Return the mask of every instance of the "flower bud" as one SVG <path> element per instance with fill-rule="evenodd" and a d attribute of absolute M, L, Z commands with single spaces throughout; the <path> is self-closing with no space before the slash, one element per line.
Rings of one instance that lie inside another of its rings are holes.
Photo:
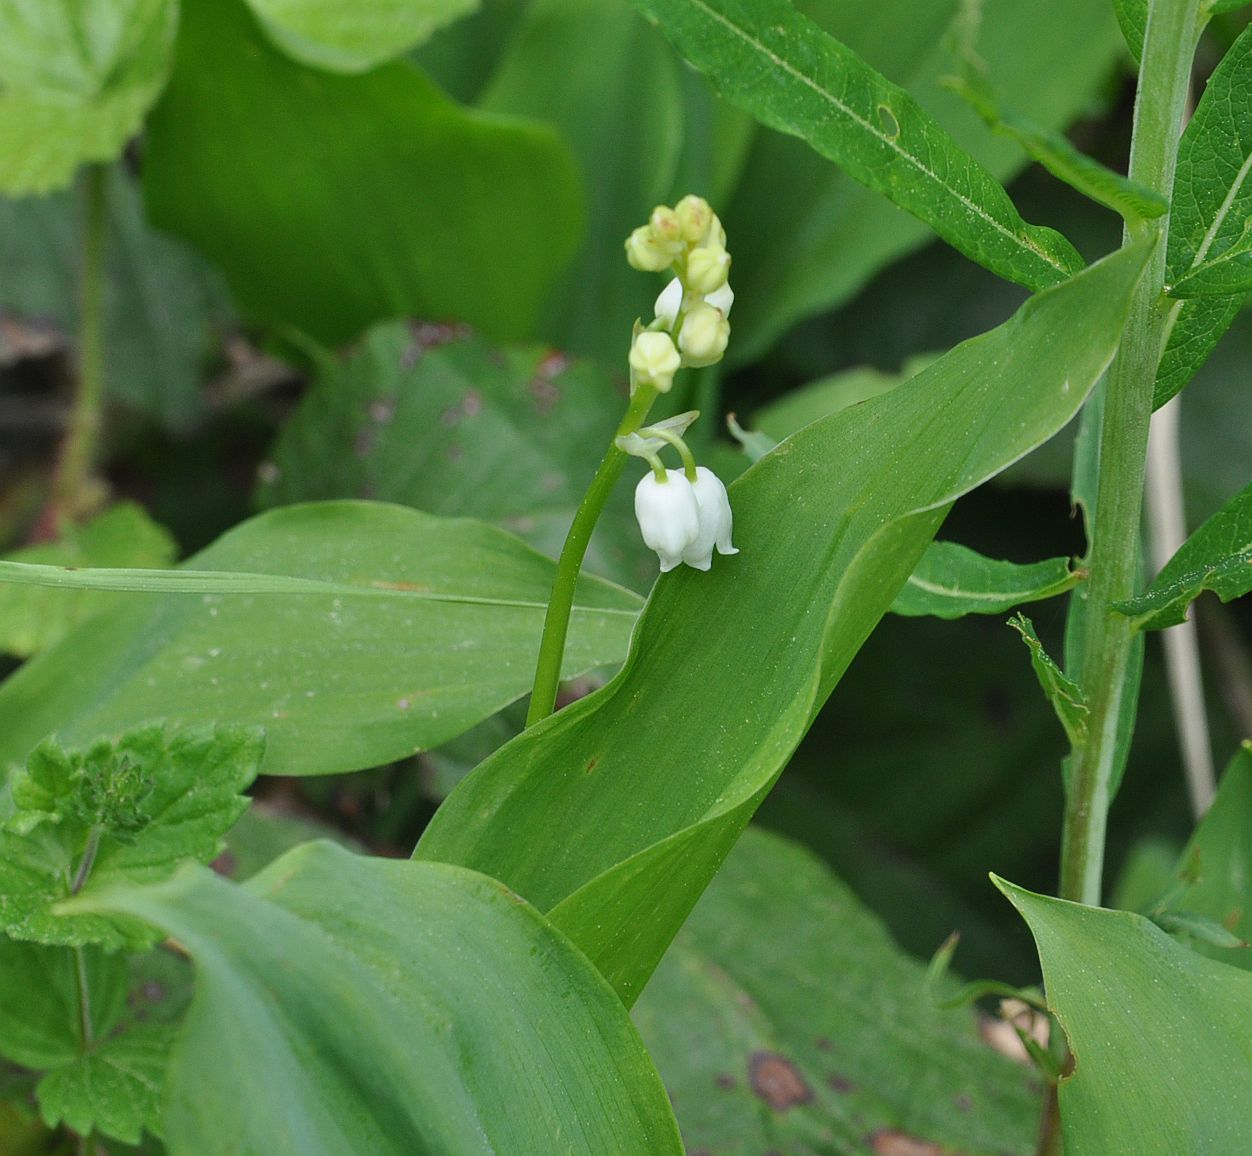
<path fill-rule="evenodd" d="M 649 226 L 655 239 L 663 245 L 670 245 L 681 246 L 683 239 L 683 231 L 678 215 L 673 208 L 663 205 L 659 205 L 654 208 L 649 220 Z"/>
<path fill-rule="evenodd" d="M 723 247 L 702 246 L 694 249 L 689 254 L 686 271 L 686 282 L 689 290 L 702 296 L 717 291 L 727 283 L 730 265 L 730 256 Z"/>
<path fill-rule="evenodd" d="M 697 478 L 691 485 L 698 504 L 698 532 L 682 552 L 682 562 L 702 571 L 710 569 L 714 546 L 721 555 L 731 555 L 739 552 L 731 543 L 733 517 L 726 488 L 719 478 L 710 470 L 701 466 L 696 469 Z"/>
<path fill-rule="evenodd" d="M 668 572 L 677 566 L 700 534 L 700 509 L 694 488 L 681 470 L 668 469 L 663 482 L 651 471 L 641 479 L 636 488 L 634 502 L 635 512 L 645 544 L 658 554 L 661 572 Z"/>
<path fill-rule="evenodd" d="M 683 304 L 684 292 L 682 282 L 676 277 L 670 281 L 662 292 L 657 298 L 654 307 L 655 319 L 662 321 L 667 329 L 672 329 Z"/>
<path fill-rule="evenodd" d="M 656 272 L 663 271 L 673 262 L 674 256 L 666 247 L 658 244 L 649 226 L 644 225 L 633 230 L 625 244 L 626 253 L 628 262 L 632 267 L 641 271 Z"/>
<path fill-rule="evenodd" d="M 674 210 L 678 220 L 682 238 L 689 243 L 697 244 L 703 241 L 714 218 L 711 208 L 703 197 L 690 194 L 679 200 Z"/>
<path fill-rule="evenodd" d="M 729 323 L 718 309 L 702 302 L 691 309 L 686 316 L 678 340 L 678 345 L 684 364 L 695 367 L 710 365 L 721 359 L 729 340 Z"/>
<path fill-rule="evenodd" d="M 659 331 L 642 331 L 635 336 L 628 359 L 630 366 L 634 370 L 639 383 L 654 386 L 659 392 L 668 392 L 672 385 L 674 375 L 683 363 L 673 340 L 668 333 Z"/>
<path fill-rule="evenodd" d="M 718 289 L 705 295 L 705 303 L 720 311 L 724 317 L 728 318 L 734 299 L 734 294 L 728 282 Z"/>

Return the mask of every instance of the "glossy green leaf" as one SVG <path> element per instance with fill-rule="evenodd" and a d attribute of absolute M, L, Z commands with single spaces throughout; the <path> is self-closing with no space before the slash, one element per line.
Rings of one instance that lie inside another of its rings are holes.
<path fill-rule="evenodd" d="M 890 608 L 893 613 L 909 616 L 931 615 L 946 619 L 954 619 L 971 613 L 986 614 L 1000 613 L 1021 604 L 1054 597 L 1072 588 L 1081 580 L 1081 575 L 1071 570 L 1069 558 L 1055 558 L 1031 564 L 1020 564 L 989 558 L 955 542 L 932 542 Z"/>
<path fill-rule="evenodd" d="M 72 527 L 58 541 L 25 548 L 7 556 L 3 561 L 78 568 L 132 566 L 155 568 L 172 565 L 178 548 L 172 538 L 136 504 L 125 502 L 115 505 L 85 525 Z M 79 622 L 117 602 L 113 599 L 95 593 L 59 591 L 32 586 L 0 584 L 0 649 L 24 658 L 55 643 Z"/>
<path fill-rule="evenodd" d="M 422 858 L 462 863 L 498 877 L 552 916 L 602 969 L 628 1001 L 633 998 L 827 696 L 912 570 L 951 501 L 1045 439 L 1069 420 L 1114 353 L 1130 292 L 1144 266 L 1144 249 L 1125 250 L 1058 288 L 1034 298 L 1006 325 L 958 347 L 904 386 L 808 427 L 776 448 L 731 487 L 738 556 L 718 559 L 710 574 L 678 570 L 660 579 L 634 634 L 626 665 L 610 685 L 524 733 L 486 762 L 446 799 L 416 850 Z M 1060 327 L 1074 337 L 1063 349 L 1053 338 Z M 786 598 L 780 597 L 779 574 L 786 574 Z"/>
<path fill-rule="evenodd" d="M 66 752 L 53 740 L 46 740 L 32 753 L 25 769 L 12 776 L 10 786 L 11 809 L 0 831 L 0 923 L 11 937 L 74 946 L 96 942 L 110 949 L 147 946 L 144 929 L 113 924 L 97 916 L 64 917 L 56 911 L 59 901 L 117 881 L 148 881 L 163 878 L 189 859 L 211 860 L 221 848 L 223 836 L 249 803 L 242 793 L 256 775 L 263 751 L 259 732 L 241 727 L 202 728 L 167 734 L 159 724 L 136 730 L 115 741 L 101 740 L 82 752 Z"/>
<path fill-rule="evenodd" d="M 587 362 L 574 362 L 541 347 L 499 348 L 471 335 L 436 334 L 389 322 L 372 329 L 350 357 L 326 368 L 287 423 L 260 474 L 259 498 L 265 506 L 325 498 L 370 497 L 415 506 L 430 513 L 482 518 L 517 533 L 542 552 L 557 556 L 575 510 L 626 404 L 619 383 Z M 589 569 L 646 590 L 656 574 L 655 556 L 643 546 L 633 515 L 629 487 L 620 486 L 591 543 Z"/>
<path fill-rule="evenodd" d="M 1132 618 L 1139 629 L 1162 629 L 1185 621 L 1189 605 L 1204 591 L 1213 591 L 1224 603 L 1252 591 L 1252 484 L 1249 484 L 1194 532 L 1166 564 L 1144 593 L 1115 607 Z"/>
<path fill-rule="evenodd" d="M 0 686 L 0 765 L 18 765 L 45 734 L 55 731 L 65 740 L 83 742 L 159 717 L 182 724 L 228 719 L 266 728 L 266 772 L 316 775 L 377 765 L 443 742 L 525 693 L 530 686 L 554 564 L 503 532 L 471 521 L 438 518 L 386 504 L 346 502 L 291 507 L 264 514 L 234 529 L 188 563 L 198 570 L 240 571 L 364 587 L 368 595 L 224 594 L 145 596 L 89 621 Z M 637 595 L 588 578 L 580 586 L 565 669 L 568 677 L 622 659 L 640 605 Z"/>
<path fill-rule="evenodd" d="M 1041 959 L 1049 1006 L 1064 1028 L 1074 1059 L 1074 1070 L 1058 1087 L 1066 1156 L 1102 1156 L 1123 1150 L 1143 1156 L 1176 1156 L 1181 1153 L 1241 1151 L 1252 1126 L 1252 975 L 1190 952 L 1142 916 L 1078 905 L 1029 892 L 992 877 L 1031 927 Z"/>
<path fill-rule="evenodd" d="M 1174 184 L 1167 256 L 1167 283 L 1176 286 L 1235 249 L 1229 263 L 1235 263 L 1252 213 L 1252 113 L 1252 29 L 1246 29 L 1215 69 L 1180 140 Z M 1183 387 L 1208 356 L 1237 313 L 1242 292 L 1223 298 L 1185 300 L 1172 305 L 1169 320 L 1171 326 L 1154 393 L 1154 405 L 1161 405 Z"/>
<path fill-rule="evenodd" d="M 1029 619 L 1020 614 L 1008 620 L 1009 625 L 1020 633 L 1030 652 L 1031 664 L 1040 685 L 1063 727 L 1072 746 L 1077 747 L 1086 743 L 1088 708 L 1082 688 L 1066 675 L 1045 650 Z"/>
<path fill-rule="evenodd" d="M 197 989 L 171 1076 L 166 1126 L 170 1149 L 200 1156 L 299 1153 L 303 1156 L 453 1156 L 496 1153 L 682 1153 L 664 1089 L 625 1012 L 605 982 L 565 938 L 496 881 L 449 866 L 360 858 L 325 842 L 296 849 L 244 886 L 231 885 L 204 869 L 188 869 L 161 886 L 117 890 L 94 901 L 96 909 L 148 920 L 184 945 L 197 964 Z"/>
<path fill-rule="evenodd" d="M 36 1089 L 42 1117 L 50 1127 L 63 1122 L 82 1136 L 96 1132 L 132 1145 L 139 1143 L 145 1130 L 160 1137 L 165 1075 L 176 1033 L 170 1027 L 160 1025 L 132 1029 L 119 1036 L 104 1040 L 87 1052 L 45 1074 Z"/>
<path fill-rule="evenodd" d="M 421 43 L 440 27 L 476 10 L 481 0 L 357 0 L 349 5 L 333 0 L 246 0 L 274 42 L 285 52 L 305 64 L 345 73 L 363 72 Z"/>
<path fill-rule="evenodd" d="M 736 286 L 735 333 L 728 356 L 741 363 L 760 356 L 791 324 L 847 300 L 887 263 L 934 238 L 929 229 L 792 137 L 759 131 L 740 186 L 723 216 L 732 240 Z M 1040 20 L 1037 0 L 1001 0 L 984 5 L 977 49 L 1006 104 L 1026 110 L 1045 129 L 1062 130 L 1106 99 L 1107 79 L 1122 52 L 1120 35 L 1109 4 L 1087 0 L 1051 0 L 1047 20 Z M 880 0 L 871 4 L 850 4 L 837 0 L 805 0 L 796 6 L 903 89 L 997 179 L 1005 182 L 1027 162 L 1016 143 L 988 133 L 980 117 L 942 83 L 954 70 L 945 35 L 960 6 L 959 0 Z"/>
<path fill-rule="evenodd" d="M 925 997 L 925 966 L 901 952 L 877 919 L 831 871 L 795 844 L 749 827 L 687 921 L 634 1009 L 634 1018 L 673 1098 L 688 1151 L 747 1156 L 773 1150 L 828 1156 L 858 1156 L 866 1151 L 1027 1155 L 1033 1151 L 1041 1098 L 1031 1072 L 990 1049 L 980 1035 L 975 1011 L 942 1012 Z"/>
<path fill-rule="evenodd" d="M 913 98 L 781 0 L 634 0 L 695 66 L 708 74 L 720 91 L 768 126 L 799 137 L 854 177 L 926 223 L 954 247 L 1000 275 L 1037 289 L 1054 284 L 1082 265 L 1080 256 L 1058 232 L 1024 222 L 1000 184 L 923 111 Z"/>
<path fill-rule="evenodd" d="M 629 326 L 635 317 L 652 320 L 652 302 L 664 283 L 631 269 L 624 258 L 623 241 L 672 190 L 684 132 L 684 105 L 676 58 L 664 39 L 621 0 L 539 0 L 530 4 L 479 104 L 484 111 L 540 119 L 558 128 L 577 160 L 587 201 L 586 224 L 575 261 L 561 276 L 540 317 L 539 332 L 562 349 L 596 357 L 605 365 L 621 365 L 629 344 Z"/>
<path fill-rule="evenodd" d="M 113 161 L 139 126 L 164 84 L 178 15 L 176 0 L 98 0 L 88 7 L 70 0 L 41 0 L 37 3 L 10 2 L 0 6 L 0 192 L 11 195 L 39 193 L 67 185 L 80 163 Z"/>
<path fill-rule="evenodd" d="M 544 295 L 571 252 L 579 221 L 577 177 L 567 149 L 552 130 L 536 124 L 468 112 L 449 101 L 411 65 L 399 61 L 357 77 L 343 77 L 298 65 L 270 46 L 240 0 L 185 0 L 175 68 L 165 96 L 151 118 L 143 171 L 149 211 L 155 224 L 186 237 L 223 268 L 240 304 L 268 323 L 293 325 L 326 344 L 344 341 L 380 318 L 409 315 L 466 320 L 501 338 L 528 333 Z"/>

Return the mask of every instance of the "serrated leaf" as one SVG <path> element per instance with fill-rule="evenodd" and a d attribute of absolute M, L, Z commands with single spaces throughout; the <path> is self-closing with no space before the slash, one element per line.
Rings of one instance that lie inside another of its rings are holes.
<path fill-rule="evenodd" d="M 100 741 L 84 751 L 65 752 L 53 739 L 42 743 L 11 782 L 12 811 L 0 831 L 0 923 L 11 937 L 50 944 L 79 945 L 96 942 L 110 949 L 146 946 L 144 929 L 117 925 L 97 916 L 62 916 L 55 910 L 59 902 L 113 882 L 160 880 L 188 859 L 211 860 L 220 850 L 222 837 L 248 804 L 241 792 L 256 776 L 264 744 L 258 731 L 244 727 L 220 727 L 168 732 L 159 724 L 126 733 L 121 739 Z"/>
<path fill-rule="evenodd" d="M 1252 90 L 1252 29 L 1245 29 L 1213 72 L 1180 141 L 1174 182 L 1167 254 L 1166 284 L 1177 285 L 1235 248 L 1236 257 L 1252 212 Z M 1159 406 L 1180 390 L 1205 360 L 1234 317 L 1243 296 L 1241 292 L 1224 298 L 1197 298 L 1173 304 L 1169 317 L 1170 329 L 1154 393 L 1154 406 Z"/>
<path fill-rule="evenodd" d="M 689 1151 L 744 1156 L 777 1150 L 825 1156 L 860 1156 L 870 1135 L 879 1152 L 1027 1155 L 1033 1151 L 1040 1096 L 1032 1073 L 986 1046 L 974 1011 L 941 1012 L 925 996 L 925 966 L 899 950 L 874 914 L 810 852 L 777 836 L 749 827 L 688 919 L 633 1010 L 635 1020 L 671 1094 Z"/>
<path fill-rule="evenodd" d="M 987 614 L 1000 613 L 1020 604 L 1054 597 L 1072 588 L 1082 580 L 1082 575 L 1071 570 L 1069 558 L 1055 558 L 1031 564 L 1020 564 L 989 558 L 955 542 L 932 542 L 890 608 L 893 613 L 908 616 L 932 615 L 943 619 L 955 619 L 971 613 Z"/>
<path fill-rule="evenodd" d="M 1030 651 L 1031 664 L 1040 685 L 1063 727 L 1072 747 L 1085 745 L 1087 734 L 1087 719 L 1089 712 L 1083 691 L 1077 683 L 1068 677 L 1047 653 L 1028 618 L 1019 614 L 1008 620 L 1008 625 L 1018 631 Z"/>
<path fill-rule="evenodd" d="M 1034 894 L 992 877 L 1031 927 L 1042 963 L 1048 1003 L 1065 1031 L 1074 1059 L 1074 1071 L 1058 1085 L 1061 1120 L 1066 1156 L 1101 1156 L 1125 1150 L 1140 1156 L 1175 1156 L 1182 1152 L 1239 1152 L 1252 1129 L 1252 974 L 1206 959 L 1177 943 L 1143 916 L 1083 906 Z"/>
<path fill-rule="evenodd" d="M 335 0 L 246 0 L 276 45 L 295 59 L 312 66 L 348 74 L 366 71 L 424 42 L 439 28 L 476 10 L 481 0 L 359 0 L 347 5 Z"/>
<path fill-rule="evenodd" d="M 914 99 L 782 0 L 632 0 L 727 97 L 770 127 L 802 138 L 817 151 L 921 220 L 964 254 L 1002 276 L 1036 289 L 1056 284 L 1082 266 L 1081 258 L 1066 239 L 1051 229 L 1030 225 L 1020 217 L 1002 186 L 921 109 Z"/>
<path fill-rule="evenodd" d="M 149 120 L 144 162 L 144 187 L 152 223 L 186 238 L 222 267 L 240 305 L 271 326 L 293 326 L 328 346 L 344 342 L 378 319 L 412 315 L 466 321 L 503 340 L 529 334 L 545 294 L 573 250 L 580 222 L 579 179 L 567 146 L 552 129 L 533 122 L 476 113 L 454 104 L 408 62 L 398 60 L 358 76 L 342 77 L 300 65 L 271 47 L 241 0 L 184 0 L 175 65 L 166 93 Z"/>
<path fill-rule="evenodd" d="M 730 488 L 739 553 L 705 574 L 674 572 L 660 579 L 636 628 L 626 665 L 610 685 L 525 732 L 474 771 L 443 803 L 416 849 L 418 857 L 463 863 L 501 879 L 553 917 L 631 1001 L 843 672 L 912 570 L 951 501 L 1054 433 L 1070 419 L 1111 358 L 1147 250 L 1128 249 L 1031 301 L 1007 324 L 959 346 L 905 385 L 805 428 L 764 457 Z M 1061 329 L 1072 335 L 1063 348 L 1054 339 Z"/>
<path fill-rule="evenodd" d="M 72 1061 L 49 1071 L 40 1081 L 36 1090 L 42 1117 L 49 1128 L 63 1123 L 85 1137 L 95 1132 L 131 1145 L 139 1143 L 145 1130 L 158 1137 L 162 1135 L 162 1102 L 166 1070 L 177 1032 L 168 1026 L 137 1027 L 101 1042 Z"/>
<path fill-rule="evenodd" d="M 165 82 L 177 18 L 176 0 L 96 0 L 89 12 L 73 0 L 41 0 L 36 4 L 6 4 L 0 11 L 0 192 L 10 195 L 42 193 L 68 184 L 80 163 L 112 161 L 138 129 Z"/>
<path fill-rule="evenodd" d="M 342 502 L 286 507 L 244 522 L 190 561 L 198 590 L 216 578 L 248 589 L 258 575 L 281 593 L 144 596 L 89 622 L 0 685 L 0 766 L 19 764 L 42 737 L 55 730 L 67 741 L 86 742 L 157 717 L 185 725 L 225 718 L 265 727 L 268 773 L 322 774 L 379 765 L 444 742 L 524 694 L 530 688 L 554 564 L 506 533 L 470 520 L 443 519 L 383 503 Z M 579 583 L 564 671 L 569 678 L 623 657 L 641 603 L 637 595 L 589 576 Z M 147 577 L 175 584 L 182 570 Z M 298 593 L 326 582 L 328 593 Z"/>
<path fill-rule="evenodd" d="M 1194 532 L 1167 563 L 1142 595 L 1115 605 L 1117 610 L 1133 619 L 1138 630 L 1162 629 L 1185 621 L 1189 605 L 1204 591 L 1213 591 L 1224 603 L 1252 591 L 1252 484 L 1249 484 Z"/>
<path fill-rule="evenodd" d="M 55 542 L 28 547 L 8 555 L 3 561 L 64 567 L 135 567 L 156 568 L 173 565 L 178 547 L 167 531 L 151 519 L 143 509 L 132 502 L 117 503 L 85 525 L 74 526 Z M 0 584 L 0 649 L 24 658 L 57 642 L 78 623 L 116 603 L 116 599 L 98 593 L 59 591 L 46 588 Z"/>
<path fill-rule="evenodd" d="M 196 992 L 170 1078 L 166 1132 L 171 1150 L 212 1156 L 299 1151 L 304 1156 L 483 1156 L 487 1153 L 681 1153 L 682 1148 L 663 1087 L 624 1010 L 603 980 L 565 938 L 496 881 L 450 866 L 360 858 L 324 842 L 299 847 L 241 888 L 194 867 L 155 887 L 116 889 L 93 900 L 96 910 L 147 919 L 184 944 L 197 966 Z"/>

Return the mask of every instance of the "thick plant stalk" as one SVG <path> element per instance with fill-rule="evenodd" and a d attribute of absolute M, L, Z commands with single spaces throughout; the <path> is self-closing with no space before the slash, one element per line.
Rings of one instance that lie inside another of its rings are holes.
<path fill-rule="evenodd" d="M 1128 225 L 1127 240 L 1154 235 L 1157 243 L 1131 305 L 1120 351 L 1109 371 L 1100 436 L 1099 466 L 1089 563 L 1088 604 L 1078 675 L 1090 709 L 1087 741 L 1072 752 L 1063 835 L 1060 896 L 1092 905 L 1100 902 L 1107 819 L 1119 758 L 1120 725 L 1134 682 L 1131 671 L 1133 631 L 1129 619 L 1113 610 L 1114 604 L 1135 594 L 1146 457 L 1153 391 L 1164 335 L 1165 240 L 1169 217 Z M 1153 0 L 1150 7 L 1136 102 L 1129 175 L 1132 180 L 1165 196 L 1170 196 L 1198 26 L 1199 0 Z"/>

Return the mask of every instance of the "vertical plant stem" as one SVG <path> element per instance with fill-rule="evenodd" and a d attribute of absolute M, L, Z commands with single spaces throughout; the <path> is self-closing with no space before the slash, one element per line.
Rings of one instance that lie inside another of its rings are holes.
<path fill-rule="evenodd" d="M 51 507 L 53 531 L 58 523 L 76 518 L 92 505 L 92 482 L 102 421 L 104 382 L 103 304 L 105 275 L 104 261 L 108 170 L 102 165 L 88 166 L 85 176 L 83 223 L 79 343 L 75 394 L 52 486 Z"/>
<path fill-rule="evenodd" d="M 1119 747 L 1123 711 L 1133 708 L 1132 630 L 1128 619 L 1112 610 L 1113 604 L 1134 595 L 1137 575 L 1145 465 L 1153 389 L 1165 330 L 1165 314 L 1162 308 L 1168 216 L 1128 227 L 1128 241 L 1154 233 L 1158 242 L 1134 297 L 1118 355 L 1109 371 L 1100 433 L 1098 477 L 1089 561 L 1088 608 L 1082 642 L 1080 678 L 1090 709 L 1087 742 L 1072 753 L 1063 834 L 1060 890 L 1062 897 L 1090 904 L 1099 904 L 1107 822 L 1113 782 L 1122 754 Z M 1136 101 L 1129 178 L 1164 195 L 1170 195 L 1198 25 L 1199 0 L 1151 0 Z"/>
<path fill-rule="evenodd" d="M 89 986 L 84 955 L 82 947 L 74 947 L 75 979 L 80 1035 L 80 1054 L 85 1054 L 94 1043 L 94 1033 Z"/>
<path fill-rule="evenodd" d="M 534 682 L 526 722 L 528 727 L 553 713 L 560 680 L 560 672 L 578 575 L 596 523 L 628 457 L 611 442 L 576 512 L 558 560 L 554 583 L 545 618 Z M 614 436 L 622 436 L 635 431 L 641 426 L 657 396 L 656 390 L 649 386 L 639 385 Z"/>

